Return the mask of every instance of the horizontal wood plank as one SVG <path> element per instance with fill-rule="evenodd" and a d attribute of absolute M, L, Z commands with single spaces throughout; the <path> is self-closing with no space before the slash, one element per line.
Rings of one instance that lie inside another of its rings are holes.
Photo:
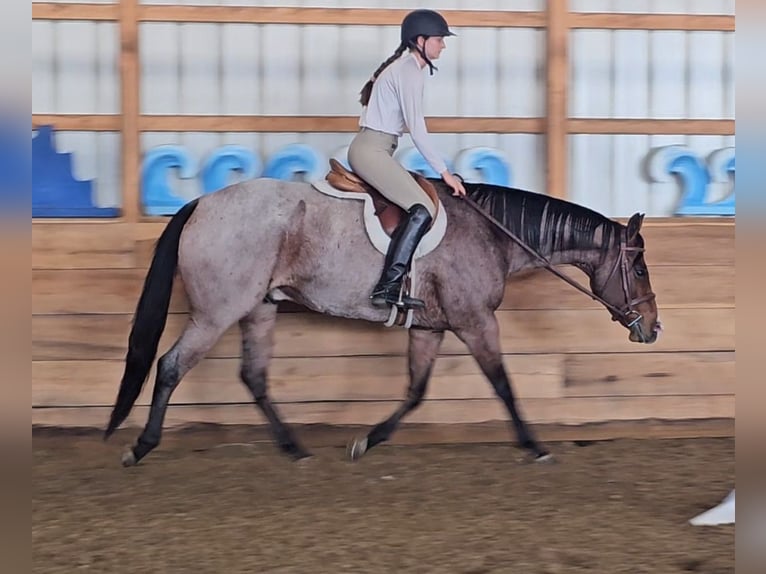
<path fill-rule="evenodd" d="M 603 29 L 658 30 L 696 31 L 718 31 L 733 32 L 735 28 L 735 16 L 731 15 L 701 14 L 653 14 L 631 13 L 601 13 L 590 12 L 586 13 L 571 13 L 568 18 L 569 28 Z"/>
<path fill-rule="evenodd" d="M 120 132 L 122 125 L 120 116 L 116 114 L 32 114 L 32 124 L 33 128 L 37 128 L 50 125 L 57 131 L 82 131 L 105 132 Z"/>
<path fill-rule="evenodd" d="M 730 309 L 670 309 L 661 313 L 665 329 L 658 341 L 650 346 L 628 341 L 626 329 L 610 321 L 607 311 L 594 309 L 553 311 L 501 311 L 497 313 L 501 329 L 501 345 L 505 353 L 633 353 L 731 351 L 735 349 L 735 311 Z M 380 355 L 405 355 L 407 348 L 407 335 L 402 328 L 388 329 L 378 324 L 327 317 L 311 313 L 294 313 L 279 315 L 276 329 L 274 355 L 280 357 L 298 357 Z M 131 315 L 108 315 L 32 316 L 32 360 L 92 360 L 124 358 L 132 319 Z M 240 334 L 237 327 L 231 327 L 207 355 L 214 358 L 234 358 L 240 356 Z M 188 319 L 185 314 L 170 315 L 158 352 L 165 352 L 182 331 Z M 465 355 L 468 349 L 452 333 L 448 333 L 440 351 L 445 355 Z"/>
<path fill-rule="evenodd" d="M 303 115 L 252 115 L 248 116 L 226 115 L 142 115 L 138 117 L 139 130 L 156 132 L 249 133 L 355 133 L 358 129 L 358 116 L 334 115 L 309 116 Z M 578 134 L 699 135 L 735 135 L 735 121 L 730 119 L 714 119 L 708 120 L 690 119 L 614 118 L 569 118 L 567 122 L 567 133 L 574 135 Z M 512 133 L 545 134 L 544 118 L 480 116 L 469 117 L 433 116 L 426 119 L 428 130 L 433 133 L 481 133 L 508 134 Z M 33 126 L 52 125 L 59 131 L 80 131 L 117 132 L 121 129 L 120 116 L 105 114 L 33 114 L 32 119 Z"/>
<path fill-rule="evenodd" d="M 229 6 L 193 6 L 143 5 L 138 8 L 138 20 L 146 22 L 186 22 L 276 24 L 398 26 L 407 11 L 403 9 Z M 656 14 L 629 13 L 570 13 L 566 19 L 570 28 L 713 31 L 735 31 L 735 17 L 730 15 Z M 545 13 L 532 11 L 462 10 L 442 10 L 452 27 L 544 28 L 546 24 Z M 120 8 L 115 4 L 33 2 L 32 7 L 32 19 L 71 20 L 118 20 Z"/>
<path fill-rule="evenodd" d="M 44 224 L 32 225 L 32 269 L 87 269 L 110 268 L 136 268 L 134 229 L 133 225 L 125 222 L 115 223 L 104 223 Z"/>
<path fill-rule="evenodd" d="M 118 2 L 102 4 L 90 3 L 32 2 L 32 20 L 69 20 L 92 21 L 115 21 L 119 19 L 120 9 Z"/>
<path fill-rule="evenodd" d="M 77 247 L 66 251 L 72 254 L 68 264 L 66 257 L 61 259 L 61 265 L 87 265 L 89 261 L 108 259 L 115 269 L 32 269 L 32 298 L 34 314 L 133 313 L 144 282 L 146 271 L 142 269 L 118 269 L 130 256 L 128 252 L 118 253 L 105 243 L 101 252 L 96 247 L 90 252 L 84 246 L 82 255 L 74 254 Z M 735 304 L 735 269 L 730 266 L 657 266 L 650 269 L 652 285 L 657 297 L 657 303 L 661 309 L 680 308 L 733 308 Z M 509 279 L 501 309 L 569 309 L 600 308 L 601 305 L 544 269 Z M 175 279 L 170 312 L 184 312 L 189 310 L 181 279 Z M 588 283 L 586 275 L 571 266 L 561 270 L 587 287 Z"/>
<path fill-rule="evenodd" d="M 575 425 L 550 424 L 529 424 L 539 439 L 547 443 L 567 441 L 592 441 L 624 439 L 729 438 L 735 436 L 735 420 L 731 418 L 706 419 L 660 420 L 652 419 L 598 422 Z M 508 443 L 511 437 L 508 421 L 490 421 L 479 423 L 426 424 L 410 423 L 405 420 L 386 444 L 399 445 L 471 444 Z M 163 434 L 163 446 L 183 444 L 188 449 L 204 449 L 217 447 L 225 444 L 238 445 L 273 441 L 272 434 L 267 425 L 241 424 L 188 423 L 174 426 Z M 33 441 L 42 440 L 50 436 L 59 438 L 71 431 L 76 440 L 94 441 L 90 446 L 99 445 L 119 453 L 119 446 L 135 439 L 136 427 L 122 426 L 112 440 L 106 443 L 101 442 L 103 421 L 99 420 L 96 427 L 77 426 L 77 419 L 65 426 L 32 424 Z M 297 424 L 293 423 L 292 427 L 304 445 L 310 448 L 321 447 L 345 446 L 350 438 L 361 433 L 365 427 L 354 425 Z M 75 413 L 86 409 L 70 409 Z"/>
<path fill-rule="evenodd" d="M 645 256 L 651 272 L 658 265 L 677 266 L 706 265 L 733 266 L 735 262 L 735 220 L 726 218 L 705 223 L 691 222 L 675 219 L 669 222 L 653 223 L 651 219 L 646 220 L 641 232 L 646 244 Z M 137 249 L 137 267 L 149 267 L 153 246 L 167 223 L 166 219 L 138 223 L 136 231 Z"/>
<path fill-rule="evenodd" d="M 139 130 L 158 132 L 192 132 L 215 133 L 221 132 L 252 133 L 355 133 L 358 129 L 358 116 L 328 115 L 316 116 L 294 115 L 251 115 L 247 116 L 227 115 L 142 115 L 138 117 Z M 525 118 L 484 116 L 464 117 L 430 117 L 426 120 L 429 131 L 436 133 L 544 133 L 544 120 L 540 118 Z M 33 126 L 52 125 L 59 131 L 85 131 L 108 132 L 120 131 L 120 116 L 104 114 L 33 114 L 32 119 Z"/>
<path fill-rule="evenodd" d="M 158 22 L 224 22 L 270 24 L 398 26 L 409 10 L 386 8 L 264 7 L 230 6 L 160 6 L 144 5 L 139 10 L 139 20 Z M 543 12 L 521 11 L 449 10 L 440 11 L 449 22 L 451 27 L 524 27 L 541 28 L 545 26 L 545 18 Z"/>
<path fill-rule="evenodd" d="M 525 419 L 534 424 L 557 424 L 576 425 L 606 421 L 730 419 L 734 417 L 734 396 L 657 396 L 653 397 L 612 397 L 548 399 L 529 399 L 518 402 Z M 372 425 L 389 416 L 399 405 L 400 401 L 371 401 L 367 402 L 342 402 L 281 404 L 277 406 L 287 423 L 346 425 Z M 449 424 L 481 423 L 488 421 L 505 421 L 509 418 L 499 399 L 479 399 L 472 401 L 437 400 L 426 401 L 406 419 L 408 423 Z M 207 406 L 191 405 L 171 405 L 167 412 L 165 429 L 192 423 L 243 424 L 266 424 L 265 419 L 252 404 Z M 60 408 L 32 408 L 32 424 L 70 426 L 105 427 L 111 409 L 107 407 Z M 124 427 L 144 427 L 149 407 L 139 405 L 132 412 Z"/>
<path fill-rule="evenodd" d="M 356 133 L 359 129 L 359 116 L 324 115 L 318 116 L 263 116 L 163 115 L 142 115 L 139 120 L 139 126 L 142 131 L 165 132 L 205 132 L 312 133 Z M 544 120 L 540 118 L 525 118 L 482 116 L 468 117 L 432 117 L 426 119 L 427 129 L 433 133 L 544 133 Z"/>
<path fill-rule="evenodd" d="M 734 395 L 736 382 L 735 363 L 735 352 L 713 353 L 591 354 L 571 354 L 565 356 L 565 387 L 563 395 L 569 397 L 604 396 L 692 395 Z"/>
<path fill-rule="evenodd" d="M 735 394 L 735 364 L 733 352 L 707 353 L 529 355 L 506 355 L 505 361 L 516 395 L 521 398 L 554 398 L 571 397 L 729 395 Z M 270 394 L 279 402 L 399 400 L 405 396 L 408 383 L 406 361 L 403 357 L 387 356 L 379 357 L 360 356 L 356 357 L 277 358 L 272 361 L 269 371 Z M 33 361 L 32 366 L 32 406 L 108 406 L 113 403 L 124 366 L 123 362 L 114 360 L 84 361 Z M 240 364 L 239 359 L 206 359 L 189 372 L 174 394 L 174 402 L 186 404 L 248 402 L 251 396 L 238 379 Z M 442 356 L 436 362 L 425 399 L 494 399 L 494 392 L 471 356 Z M 153 370 L 137 404 L 149 404 L 154 376 Z"/>
<path fill-rule="evenodd" d="M 78 269 L 32 270 L 32 314 L 47 313 L 63 314 L 86 313 L 132 313 L 135 309 L 143 284 L 145 272 L 140 269 L 106 269 L 84 270 Z M 178 293 L 175 311 L 182 311 L 186 308 L 182 293 L 182 286 L 179 281 L 174 290 Z"/>
<path fill-rule="evenodd" d="M 677 266 L 698 265 L 735 265 L 735 235 L 736 225 L 734 219 L 712 222 L 710 224 L 674 222 L 669 224 L 645 222 L 641 231 L 646 247 L 645 258 L 651 272 L 657 265 Z"/>
<path fill-rule="evenodd" d="M 157 221 L 140 223 L 133 226 L 124 222 L 94 222 L 46 221 L 34 220 L 32 226 L 33 249 L 32 254 L 33 268 L 41 269 L 115 267 L 126 267 L 131 260 L 136 268 L 147 269 L 150 262 L 154 244 L 164 228 L 167 221 L 159 217 Z M 655 225 L 649 219 L 642 230 L 647 246 L 646 258 L 652 271 L 659 266 L 733 266 L 735 262 L 735 221 L 725 222 L 716 225 L 678 222 L 663 222 Z M 134 255 L 129 254 L 128 249 L 133 249 Z"/>
<path fill-rule="evenodd" d="M 567 123 L 567 130 L 569 134 L 611 134 L 622 135 L 626 134 L 641 135 L 735 135 L 735 120 L 723 119 L 702 120 L 694 119 L 656 119 L 590 118 L 570 118 Z"/>
<path fill-rule="evenodd" d="M 327 357 L 323 358 L 277 358 L 272 361 L 269 371 L 269 387 L 272 398 L 282 403 L 336 401 L 402 400 L 407 394 L 407 361 L 402 357 Z M 113 404 L 125 364 L 120 361 L 37 361 L 32 363 L 32 406 L 108 406 Z M 206 359 L 189 372 L 172 396 L 175 403 L 216 403 L 249 402 L 252 397 L 239 379 L 239 359 Z M 437 360 L 425 399 L 488 399 L 496 397 L 492 388 L 483 376 L 472 357 L 455 355 Z M 563 395 L 563 357 L 559 355 L 516 355 L 505 360 L 519 397 L 555 398 Z M 150 404 L 154 376 L 152 372 L 137 404 Z"/>
<path fill-rule="evenodd" d="M 661 310 L 672 308 L 735 308 L 735 270 L 733 266 L 652 266 L 650 270 L 650 278 L 653 290 L 657 295 L 657 304 Z M 542 269 L 517 277 L 511 277 L 507 283 L 501 309 L 563 309 L 602 308 L 600 304 L 572 287 L 548 271 Z M 589 285 L 587 276 L 582 272 L 572 267 L 563 266 L 558 269 L 588 289 Z"/>

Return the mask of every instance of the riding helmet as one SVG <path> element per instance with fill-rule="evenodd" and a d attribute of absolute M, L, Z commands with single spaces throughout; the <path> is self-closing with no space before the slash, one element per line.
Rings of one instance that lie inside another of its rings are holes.
<path fill-rule="evenodd" d="M 434 36 L 441 37 L 457 35 L 450 31 L 447 23 L 444 17 L 436 11 L 425 9 L 420 9 L 410 12 L 403 20 L 401 26 L 401 43 L 404 45 L 409 45 L 419 36 L 429 37 Z"/>

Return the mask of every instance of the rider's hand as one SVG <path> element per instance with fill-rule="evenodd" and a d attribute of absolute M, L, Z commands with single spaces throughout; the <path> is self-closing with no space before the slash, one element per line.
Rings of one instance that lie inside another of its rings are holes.
<path fill-rule="evenodd" d="M 461 181 L 448 171 L 444 171 L 441 175 L 443 180 L 453 191 L 453 196 L 457 196 L 462 197 L 466 195 L 465 189 Z"/>

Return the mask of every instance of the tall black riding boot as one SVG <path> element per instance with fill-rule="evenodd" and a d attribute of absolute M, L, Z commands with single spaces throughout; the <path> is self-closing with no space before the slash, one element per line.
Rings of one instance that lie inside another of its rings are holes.
<path fill-rule="evenodd" d="M 386 256 L 384 270 L 371 296 L 373 306 L 380 307 L 386 307 L 392 305 L 399 305 L 399 298 L 403 280 L 410 266 L 415 249 L 428 229 L 432 219 L 427 209 L 422 204 L 417 204 L 411 207 L 392 235 Z M 425 308 L 424 301 L 404 295 L 401 305 L 407 308 Z"/>

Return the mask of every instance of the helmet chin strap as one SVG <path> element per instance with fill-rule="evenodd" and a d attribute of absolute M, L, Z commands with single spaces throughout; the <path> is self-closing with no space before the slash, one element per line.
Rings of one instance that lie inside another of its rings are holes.
<path fill-rule="evenodd" d="M 417 51 L 429 67 L 429 71 L 430 75 L 433 75 L 435 70 L 439 70 L 430 60 L 426 55 L 424 50 L 414 41 L 409 42 Z"/>

